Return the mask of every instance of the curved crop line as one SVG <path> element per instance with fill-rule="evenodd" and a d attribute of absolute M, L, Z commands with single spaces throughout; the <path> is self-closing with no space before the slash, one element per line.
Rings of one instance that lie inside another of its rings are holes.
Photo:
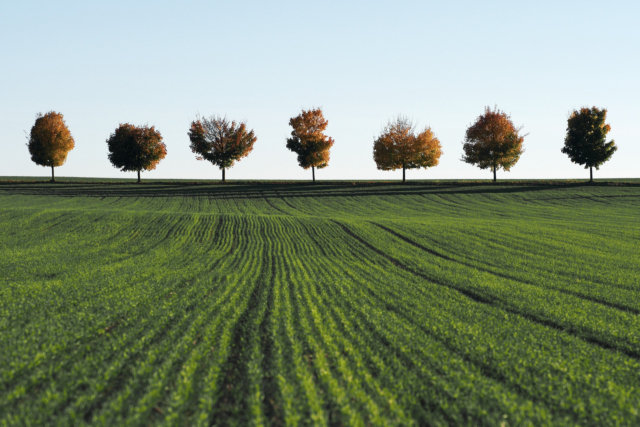
<path fill-rule="evenodd" d="M 636 360 L 640 360 L 640 351 L 637 350 L 613 345 L 591 334 L 586 334 L 577 328 L 569 328 L 550 319 L 541 318 L 531 313 L 519 311 L 498 298 L 453 285 L 442 282 L 410 268 L 394 258 L 381 251 L 351 231 L 345 225 L 334 220 L 346 233 L 376 253 L 385 258 L 397 267 L 432 283 L 447 287 L 456 291 L 475 301 L 493 306 L 512 314 L 517 315 L 539 324 L 570 334 L 587 342 L 598 346 L 604 349 L 618 351 Z"/>
<path fill-rule="evenodd" d="M 288 201 L 287 201 L 285 197 L 280 195 L 277 191 L 276 194 L 278 194 L 278 197 L 287 205 L 295 211 L 299 212 L 304 215 L 309 215 L 308 213 L 303 211 L 300 209 L 295 207 Z"/>
<path fill-rule="evenodd" d="M 510 238 L 510 235 L 502 233 L 498 231 L 493 232 L 492 235 L 487 236 L 475 231 L 466 230 L 462 232 L 467 236 L 471 236 L 475 239 L 484 241 L 488 241 L 495 245 L 511 250 L 513 252 L 525 252 L 525 250 L 520 247 L 508 247 L 503 244 L 499 237 L 502 236 L 506 238 Z M 592 278 L 588 281 L 600 285 L 610 286 L 626 290 L 637 291 L 639 288 L 626 285 L 622 285 L 606 282 L 599 278 Z M 585 245 L 580 245 L 573 241 L 569 247 L 571 251 L 574 246 L 580 249 L 584 249 Z M 546 272 L 551 273 L 559 274 L 565 277 L 568 276 L 566 272 L 556 272 L 552 270 L 545 269 Z M 537 241 L 540 242 L 541 247 L 542 243 L 547 244 L 551 239 L 547 238 L 543 240 L 537 237 Z M 537 251 L 532 254 L 538 258 L 542 255 Z M 438 244 L 440 243 L 432 239 L 431 240 Z M 477 261 L 479 260 L 469 257 L 471 259 Z M 544 255 L 549 255 L 548 253 Z"/>
<path fill-rule="evenodd" d="M 380 334 L 379 327 L 370 318 L 373 312 L 359 300 L 357 304 L 352 303 L 351 299 L 362 294 L 357 291 L 346 295 L 335 290 L 335 286 L 326 285 L 317 289 L 322 299 L 323 309 L 333 313 L 332 317 L 338 319 L 338 327 L 345 341 L 351 343 L 353 347 L 361 350 L 365 354 L 355 359 L 355 363 L 369 367 L 364 377 L 367 382 L 372 382 L 372 386 L 378 395 L 382 396 L 386 402 L 385 408 L 396 415 L 397 419 L 402 420 L 402 425 L 415 424 L 417 420 L 413 419 L 407 413 L 415 415 L 416 406 L 420 406 L 420 410 L 428 410 L 415 401 L 416 397 L 413 393 L 407 393 L 402 390 L 396 391 L 396 385 L 407 381 L 406 376 L 421 381 L 427 380 L 422 372 L 411 368 L 415 361 L 409 359 L 393 343 L 392 336 L 387 336 Z M 439 388 L 433 400 L 446 398 Z M 437 415 L 447 418 L 450 425 L 455 421 L 449 417 L 444 412 Z M 432 411 L 427 417 L 432 421 L 438 417 Z M 434 388 L 429 388 L 432 393 Z"/>
<path fill-rule="evenodd" d="M 287 280 L 290 284 L 288 291 L 291 306 L 293 310 L 295 320 L 294 324 L 297 328 L 296 336 L 298 341 L 306 344 L 307 351 L 302 354 L 299 360 L 306 360 L 309 367 L 316 377 L 314 384 L 305 383 L 305 389 L 311 389 L 320 388 L 323 395 L 330 397 L 319 406 L 320 396 L 314 391 L 314 399 L 309 401 L 311 408 L 319 408 L 314 410 L 316 419 L 322 412 L 326 418 L 320 423 L 332 422 L 331 417 L 340 414 L 342 419 L 342 423 L 357 424 L 363 424 L 363 414 L 350 405 L 347 391 L 341 384 L 341 382 L 334 372 L 331 353 L 330 355 L 326 346 L 327 337 L 317 330 L 317 321 L 314 317 L 315 307 L 307 304 L 305 285 L 299 282 L 298 276 L 306 277 L 305 281 L 314 274 L 300 264 L 300 259 L 289 257 L 290 251 L 284 251 L 283 256 L 287 262 L 283 262 L 287 270 Z"/>
<path fill-rule="evenodd" d="M 341 381 L 337 377 L 336 373 L 332 367 L 333 363 L 340 363 L 339 359 L 334 362 L 332 355 L 328 354 L 325 348 L 327 337 L 317 331 L 317 320 L 313 318 L 314 307 L 307 306 L 305 295 L 301 292 L 295 295 L 295 304 L 300 307 L 302 314 L 298 319 L 307 344 L 312 353 L 311 361 L 318 379 L 326 389 L 328 394 L 337 406 L 339 411 L 343 417 L 342 423 L 353 425 L 364 425 L 364 420 L 363 413 L 352 406 L 350 402 L 348 390 L 341 385 Z"/>
<path fill-rule="evenodd" d="M 375 331 L 385 344 L 383 348 L 404 359 L 399 367 L 394 367 L 396 372 L 401 372 L 404 364 L 411 367 L 411 376 L 421 376 L 436 387 L 436 401 L 448 397 L 447 390 L 452 387 L 446 384 L 454 380 L 448 378 L 451 374 L 448 368 L 433 363 L 431 354 L 436 353 L 444 365 L 452 364 L 465 375 L 473 378 L 474 391 L 481 387 L 483 391 L 480 396 L 473 395 L 468 398 L 478 397 L 480 401 L 493 394 L 496 400 L 505 400 L 505 390 L 514 394 L 508 400 L 523 399 L 528 405 L 537 402 L 536 398 L 527 390 L 514 383 L 484 363 L 480 363 L 455 347 L 416 320 L 422 315 L 419 309 L 406 312 L 387 308 L 389 301 L 377 294 L 370 288 L 370 292 L 363 292 L 356 287 L 348 285 L 349 295 L 358 295 L 358 304 L 350 304 L 350 309 L 361 315 L 356 317 L 365 322 L 364 328 Z M 420 358 L 414 353 L 410 355 L 405 350 L 406 343 L 397 343 L 405 336 L 409 336 L 411 341 L 417 346 Z M 456 409 L 465 412 L 480 420 L 484 419 L 483 410 L 472 410 L 464 407 Z M 393 334 L 384 329 L 396 324 L 403 329 L 402 334 Z M 375 323 L 371 318 L 373 314 L 379 312 L 383 320 Z M 340 289 L 340 297 L 348 301 L 346 289 Z M 423 337 L 416 336 L 415 329 L 422 331 Z M 471 372 L 462 368 L 461 364 L 467 364 Z M 441 348 L 439 352 L 435 350 L 434 343 Z M 448 355 L 437 354 L 442 350 L 446 351 Z M 448 404 L 456 405 L 455 399 Z M 449 417 L 447 413 L 443 410 L 443 415 Z M 448 421 L 455 424 L 453 420 Z"/>
<path fill-rule="evenodd" d="M 275 210 L 287 216 L 291 216 L 291 214 L 283 211 L 282 210 L 278 208 L 270 202 L 268 197 L 265 196 L 264 199 L 269 206 Z"/>
<path fill-rule="evenodd" d="M 104 338 L 101 332 L 111 328 L 105 328 L 106 325 L 113 325 L 113 318 L 103 322 L 101 326 L 85 329 L 82 336 L 69 336 L 67 341 L 60 342 L 56 342 L 54 351 L 46 350 L 47 360 L 59 360 L 58 356 L 63 353 L 67 353 L 75 348 L 74 357 L 69 357 L 59 362 L 55 370 L 64 373 L 69 372 L 78 360 L 82 360 L 90 351 L 95 351 L 96 342 L 100 345 L 109 345 L 101 342 Z M 145 342 L 149 343 L 153 338 L 157 330 L 152 330 L 138 329 L 138 335 L 129 333 L 128 342 Z M 39 376 L 24 379 L 32 388 L 35 383 L 38 383 L 48 375 L 45 371 L 41 371 Z M 30 366 L 26 365 L 21 369 L 15 370 L 11 377 L 15 384 L 16 379 L 20 379 Z M 127 318 L 130 323 L 136 319 L 136 312 L 128 311 L 130 312 L 121 313 L 116 317 L 119 319 Z M 23 384 L 19 382 L 14 385 L 18 387 Z M 188 297 L 190 293 L 186 293 L 184 297 Z M 109 358 L 105 358 L 105 362 L 109 362 Z M 145 338 L 141 338 L 144 334 Z M 193 289 L 191 293 L 195 292 Z"/>
<path fill-rule="evenodd" d="M 399 363 L 394 363 L 393 370 L 386 366 L 384 362 L 391 363 L 387 357 L 381 358 L 379 352 L 389 355 L 388 345 L 382 346 L 373 336 L 375 328 L 360 326 L 363 317 L 368 321 L 368 316 L 363 316 L 365 312 L 351 304 L 347 312 L 342 306 L 350 304 L 352 298 L 360 292 L 354 289 L 349 295 L 339 294 L 334 290 L 335 285 L 327 283 L 321 286 L 311 283 L 311 294 L 318 307 L 318 312 L 324 314 L 321 325 L 325 323 L 332 332 L 329 336 L 336 340 L 345 356 L 348 356 L 349 364 L 364 384 L 369 394 L 375 395 L 384 409 L 394 415 L 393 419 L 403 425 L 410 425 L 415 423 L 406 413 L 404 408 L 397 403 L 406 397 L 402 394 L 397 394 L 394 389 L 389 389 L 385 383 L 396 384 L 401 379 L 395 377 L 393 373 L 407 372 L 407 367 Z M 378 422 L 385 422 L 380 418 Z M 375 368 L 372 372 L 371 366 Z M 358 312 L 358 316 L 353 315 Z"/>
<path fill-rule="evenodd" d="M 309 418 L 315 425 L 326 425 L 327 414 L 324 409 L 326 406 L 323 396 L 318 393 L 317 378 L 314 374 L 312 367 L 304 364 L 305 356 L 305 352 L 302 328 L 299 321 L 300 317 L 299 307 L 295 302 L 294 290 L 292 289 L 294 285 L 292 281 L 288 281 L 288 285 L 282 285 L 283 299 L 285 303 L 285 321 L 286 339 L 292 352 L 291 359 L 293 361 L 295 376 L 301 387 L 304 392 L 305 402 L 308 406 Z M 288 419 L 294 420 L 299 418 L 294 415 Z"/>
<path fill-rule="evenodd" d="M 423 251 L 448 261 L 454 262 L 467 267 L 505 279 L 520 283 L 526 284 L 544 289 L 550 289 L 588 301 L 615 309 L 633 314 L 640 314 L 640 309 L 626 306 L 598 298 L 586 295 L 560 287 L 551 285 L 543 285 L 504 274 L 480 267 L 449 257 L 422 245 L 401 234 L 378 223 L 368 222 L 380 228 L 411 245 Z"/>
<path fill-rule="evenodd" d="M 155 334 L 159 331 L 163 330 L 163 327 L 158 329 L 146 330 L 146 332 L 143 330 L 139 331 L 142 333 L 146 333 L 148 337 L 142 339 L 136 338 L 136 334 L 128 333 L 129 342 L 137 342 L 141 344 L 145 343 L 146 348 L 153 343 L 153 334 Z M 129 313 L 127 316 L 130 322 L 134 320 L 131 317 L 132 313 Z M 75 359 L 73 358 L 67 360 L 68 363 L 73 363 Z M 79 348 L 81 352 L 85 350 L 85 345 Z M 132 356 L 134 353 L 130 352 L 134 349 L 132 349 L 126 353 Z M 195 277 L 189 281 L 185 282 L 185 284 L 194 281 Z M 109 370 L 114 371 L 118 371 L 110 366 Z M 197 298 L 192 300 L 195 301 L 201 301 Z M 192 294 L 197 290 L 194 290 L 190 293 Z M 82 360 L 82 355 L 78 355 Z M 60 349 L 64 350 L 64 346 Z M 91 350 L 95 351 L 95 347 Z M 185 294 L 187 296 L 191 294 L 186 294 Z M 62 372 L 66 372 L 63 369 Z M 88 351 L 88 346 L 86 348 Z M 68 366 L 73 366 L 72 364 Z M 105 362 L 107 361 L 105 358 Z M 31 379 L 34 380 L 34 378 Z"/>
<path fill-rule="evenodd" d="M 379 299 L 383 310 L 393 310 L 383 312 L 380 318 L 380 323 L 371 323 L 374 321 L 369 319 L 373 316 L 372 308 L 363 303 L 372 296 L 362 292 L 362 289 L 367 288 L 373 289 L 370 283 L 374 283 L 380 278 L 373 272 L 375 279 L 362 282 L 363 287 L 357 286 L 344 285 L 349 287 L 349 292 L 345 289 L 340 288 L 342 293 L 339 297 L 334 298 L 333 301 L 350 301 L 353 299 L 358 301 L 355 305 L 351 305 L 353 309 L 350 313 L 356 313 L 360 312 L 363 317 L 369 325 L 361 329 L 366 330 L 377 330 L 382 325 L 389 325 L 393 323 L 395 310 L 388 307 L 390 303 L 388 300 L 380 299 L 376 297 L 377 301 Z M 392 345 L 395 340 L 403 338 L 407 334 L 411 334 L 410 330 L 414 330 L 413 326 L 400 333 L 400 335 L 390 336 L 385 342 L 385 338 L 381 338 L 382 341 L 378 341 L 374 346 L 384 351 L 387 347 Z M 354 273 L 354 280 L 358 280 L 364 273 L 365 277 L 370 271 L 368 267 L 363 265 L 361 273 Z M 421 314 L 419 311 L 414 313 L 412 318 L 406 317 L 410 324 L 414 324 L 416 320 L 420 318 Z M 396 352 L 401 350 L 399 354 L 403 355 L 406 350 L 404 345 L 398 344 L 398 346 L 393 345 Z M 368 257 L 364 252 L 360 253 L 363 261 L 367 261 Z M 409 358 L 407 364 L 416 363 L 416 358 Z M 396 296 L 392 301 L 403 301 L 402 297 Z M 436 401 L 442 400 L 442 396 L 430 398 Z M 441 372 L 446 378 L 451 372 Z M 322 289 L 330 289 L 331 285 L 325 285 Z M 460 423 L 451 420 L 447 423 L 452 424 Z M 419 293 L 422 291 L 420 287 L 414 289 Z M 430 355 L 430 351 L 425 349 L 425 355 Z M 411 375 L 413 376 L 417 375 L 414 368 Z M 355 319 L 360 318 L 357 316 L 350 316 L 351 319 Z M 427 375 L 428 381 L 432 381 L 431 376 Z M 440 360 L 449 360 L 446 356 Z M 411 343 L 417 338 L 410 338 Z M 502 396 L 496 400 L 503 400 Z M 450 387 L 443 386 L 445 390 Z M 430 335 L 428 330 L 426 330 L 427 335 Z M 422 351 L 422 346 L 417 347 Z M 482 370 L 481 365 L 477 369 Z M 444 415 L 448 416 L 445 410 Z M 475 365 L 472 361 L 470 365 Z M 354 253 L 352 249 L 350 253 Z M 380 347 L 381 343 L 385 343 Z M 490 380 L 488 376 L 486 380 Z M 392 287 L 391 289 L 396 289 Z"/>
<path fill-rule="evenodd" d="M 361 282 L 363 286 L 351 286 L 343 291 L 345 300 L 348 300 L 347 296 L 356 299 L 357 303 L 354 307 L 354 311 L 362 311 L 367 320 L 372 317 L 372 309 L 366 306 L 365 301 L 373 296 L 379 301 L 383 309 L 386 305 L 391 304 L 395 306 L 386 309 L 392 311 L 385 311 L 382 316 L 382 325 L 390 325 L 395 315 L 399 314 L 407 320 L 410 324 L 417 325 L 427 334 L 437 331 L 439 335 L 434 339 L 440 340 L 445 339 L 444 343 L 455 352 L 466 355 L 475 353 L 469 350 L 475 349 L 477 344 L 486 345 L 483 339 L 477 339 L 473 338 L 476 344 L 469 342 L 453 342 L 456 348 L 448 346 L 447 335 L 451 337 L 451 331 L 452 327 L 457 326 L 455 314 L 449 315 L 452 319 L 442 318 L 434 322 L 433 316 L 440 317 L 438 313 L 442 312 L 441 308 L 449 306 L 440 300 L 444 295 L 435 295 L 433 290 L 425 289 L 420 286 L 410 285 L 413 291 L 417 293 L 412 295 L 407 293 L 405 289 L 401 290 L 393 286 L 389 287 L 382 287 L 373 285 L 377 281 L 368 279 Z M 505 367 L 500 365 L 500 361 L 505 359 L 498 358 L 493 364 L 487 365 L 482 357 L 482 352 L 476 356 L 480 356 L 479 363 L 474 359 L 470 359 L 470 363 L 476 365 L 483 371 L 488 368 L 490 373 L 495 371 L 502 377 L 508 376 L 505 372 Z M 525 393 L 536 400 L 540 399 L 532 396 L 537 395 L 540 386 L 535 377 L 526 376 L 527 380 L 525 385 L 530 389 Z M 560 395 L 553 399 L 548 399 L 553 396 L 542 395 L 544 401 L 553 402 L 554 406 L 560 404 L 560 408 L 567 408 L 563 403 L 566 396 Z M 546 363 L 547 368 L 545 372 L 556 375 L 552 373 L 557 370 L 557 364 L 562 362 L 558 360 L 552 359 Z M 427 299 L 434 300 L 434 305 L 430 309 L 426 306 L 416 303 L 421 299 L 417 296 L 428 298 Z M 520 326 L 513 331 L 518 335 L 526 336 L 527 327 Z M 572 373 L 573 369 L 570 368 L 563 376 L 571 382 L 576 381 Z M 594 387 L 594 384 L 589 384 L 591 391 L 580 399 L 590 398 L 591 393 L 597 392 L 598 386 Z M 562 340 L 571 339 L 584 345 L 583 340 L 570 335 Z M 363 272 L 359 274 L 354 274 L 356 279 L 360 277 L 367 276 L 366 272 L 370 270 L 366 267 Z M 499 340 L 492 343 L 488 342 L 489 346 L 501 347 L 502 343 Z M 386 299 L 377 295 L 380 291 L 390 294 Z M 373 291 L 369 294 L 360 292 L 364 288 L 368 288 Z M 424 313 L 429 313 L 431 321 L 424 318 Z M 396 338 L 403 338 L 409 331 L 402 333 Z M 520 379 L 515 379 L 516 386 L 520 387 Z M 622 402 L 610 401 L 612 405 L 622 404 Z M 461 308 L 465 314 L 469 311 L 463 307 Z M 548 375 L 542 371 L 537 375 Z M 586 375 L 587 382 L 589 382 L 590 375 Z M 453 337 L 457 337 L 456 332 L 453 332 Z M 444 360 L 448 360 L 447 356 L 443 356 Z M 509 382 L 511 383 L 515 382 L 513 378 Z M 633 379 L 628 383 L 633 385 Z M 502 321 L 498 319 L 498 325 Z M 510 328 L 506 324 L 504 328 Z M 611 395 L 616 396 L 615 391 Z M 576 406 L 571 410 L 577 410 Z M 484 307 L 482 304 L 477 307 Z M 398 305 L 403 308 L 398 309 Z M 635 367 L 630 369 L 635 371 Z M 497 398 L 497 400 L 502 400 L 502 398 Z M 341 300 L 339 297 L 335 300 Z M 614 399 L 620 399 L 615 396 Z M 466 319 L 466 323 L 470 322 Z M 374 278 L 377 275 L 373 274 Z M 464 302 L 464 299 L 459 300 Z M 493 326 L 495 327 L 495 321 Z"/>
<path fill-rule="evenodd" d="M 334 220 L 335 223 L 342 228 L 344 232 L 371 250 L 389 261 L 394 265 L 399 268 L 410 273 L 415 276 L 419 277 L 432 283 L 451 288 L 468 297 L 469 298 L 481 303 L 492 304 L 492 300 L 484 296 L 465 289 L 460 289 L 436 280 L 414 270 L 403 264 L 396 259 L 386 254 L 362 238 L 351 231 L 348 227 L 341 223 Z"/>
<path fill-rule="evenodd" d="M 337 330 L 337 323 L 333 316 L 328 316 L 332 311 L 327 309 L 318 293 L 318 288 L 313 281 L 304 281 L 308 284 L 301 285 L 301 291 L 307 310 L 311 315 L 314 327 L 328 356 L 329 360 L 333 361 L 332 365 L 345 383 L 350 395 L 362 404 L 372 417 L 371 422 L 377 425 L 383 423 L 382 413 L 378 403 L 373 400 L 372 396 L 378 395 L 377 402 L 386 402 L 393 401 L 397 398 L 382 390 L 378 383 L 364 367 L 363 359 L 356 347 Z M 405 425 L 409 422 L 400 409 L 395 407 L 396 416 L 404 420 Z"/>
<path fill-rule="evenodd" d="M 87 402 L 78 402 L 72 410 L 77 413 L 84 413 L 85 420 L 108 420 L 116 418 L 121 414 L 129 412 L 128 424 L 137 419 L 143 414 L 149 415 L 150 411 L 162 394 L 169 383 L 179 381 L 181 372 L 178 365 L 186 365 L 194 348 L 191 342 L 199 336 L 211 319 L 215 318 L 227 299 L 233 300 L 234 296 L 232 291 L 239 292 L 229 285 L 218 300 L 218 304 L 211 304 L 203 311 L 189 319 L 184 328 L 178 329 L 173 328 L 158 342 L 152 341 L 147 344 L 140 360 L 136 363 L 130 361 L 126 364 L 137 365 L 137 370 L 132 372 L 128 382 L 112 390 L 107 394 L 94 397 L 95 403 L 87 408 Z M 138 400 L 138 404 L 132 409 L 123 404 L 141 391 L 145 392 Z M 116 421 L 112 420 L 113 424 L 124 424 L 123 420 Z M 156 327 L 158 333 L 165 332 L 164 328 Z M 160 361 L 163 361 L 160 367 L 153 366 Z M 121 392 L 116 394 L 117 389 Z M 97 414 L 92 417 L 93 412 Z"/>

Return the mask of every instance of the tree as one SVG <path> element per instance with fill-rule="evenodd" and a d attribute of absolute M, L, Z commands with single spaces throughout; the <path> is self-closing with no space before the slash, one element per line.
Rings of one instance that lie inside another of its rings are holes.
<path fill-rule="evenodd" d="M 253 150 L 253 146 L 257 139 L 254 134 L 253 130 L 248 131 L 245 122 L 237 123 L 233 121 L 229 122 L 226 118 L 212 116 L 208 119 L 204 118 L 193 121 L 189 130 L 190 146 L 192 152 L 198 154 L 197 160 L 206 160 L 219 167 L 222 171 L 222 182 L 226 182 L 225 170 L 232 167 L 236 162 L 245 157 Z"/>
<path fill-rule="evenodd" d="M 314 184 L 315 182 L 315 168 L 321 169 L 327 167 L 330 157 L 330 150 L 334 143 L 334 139 L 323 134 L 329 122 L 323 116 L 322 109 L 318 108 L 317 109 L 303 110 L 301 114 L 295 117 L 290 119 L 289 125 L 293 128 L 291 135 L 292 137 L 287 139 L 287 148 L 297 154 L 299 165 L 304 169 L 312 168 L 312 176 Z"/>
<path fill-rule="evenodd" d="M 465 139 L 463 144 L 464 154 L 461 160 L 467 163 L 476 165 L 481 169 L 491 168 L 493 172 L 493 181 L 496 182 L 496 172 L 499 167 L 508 171 L 515 165 L 524 151 L 523 147 L 524 135 L 520 135 L 521 127 L 516 129 L 509 115 L 497 109 L 492 110 L 485 106 L 485 113 L 478 117 L 477 121 L 467 129 Z"/>
<path fill-rule="evenodd" d="M 109 152 L 108 156 L 113 166 L 124 171 L 137 171 L 138 183 L 140 183 L 140 172 L 143 170 L 154 170 L 159 162 L 166 157 L 167 151 L 161 135 L 153 126 L 136 126 L 128 124 L 120 124 L 118 128 L 112 133 L 107 141 Z"/>
<path fill-rule="evenodd" d="M 31 160 L 40 166 L 51 167 L 52 178 L 50 182 L 55 182 L 55 178 L 54 167 L 61 166 L 65 163 L 68 153 L 74 148 L 75 144 L 74 140 L 64 121 L 63 114 L 51 111 L 43 115 L 39 113 L 29 135 L 27 145 L 31 156 Z"/>
<path fill-rule="evenodd" d="M 435 136 L 429 126 L 420 133 L 415 135 L 415 126 L 408 118 L 400 116 L 394 120 L 390 120 L 383 130 L 381 135 L 374 141 L 373 155 L 378 169 L 383 170 L 394 170 L 402 168 L 402 181 L 405 182 L 405 169 L 426 168 L 436 166 L 442 153 L 440 141 Z"/>
<path fill-rule="evenodd" d="M 598 170 L 600 166 L 610 159 L 617 149 L 614 141 L 606 142 L 606 137 L 611 128 L 608 124 L 605 123 L 607 110 L 603 109 L 583 107 L 579 111 L 575 110 L 569 115 L 567 126 L 567 133 L 565 139 L 565 144 L 561 151 L 569 156 L 570 160 L 574 163 L 582 165 L 590 169 L 590 182 L 593 182 L 593 166 Z"/>

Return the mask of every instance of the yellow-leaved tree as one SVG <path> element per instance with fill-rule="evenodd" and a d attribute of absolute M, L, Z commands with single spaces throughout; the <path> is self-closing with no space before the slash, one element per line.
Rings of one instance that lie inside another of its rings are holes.
<path fill-rule="evenodd" d="M 35 123 L 31 129 L 28 139 L 27 145 L 33 162 L 40 166 L 51 167 L 52 178 L 51 181 L 55 183 L 55 175 L 54 168 L 63 165 L 65 162 L 69 151 L 73 149 L 75 145 L 74 139 L 65 123 L 63 114 L 51 111 L 43 115 L 38 113 Z"/>
<path fill-rule="evenodd" d="M 442 152 L 440 142 L 429 127 L 416 135 L 415 126 L 408 118 L 399 115 L 396 119 L 390 120 L 381 133 L 374 141 L 373 156 L 379 170 L 390 170 L 403 169 L 402 181 L 406 182 L 406 169 L 426 168 L 438 165 Z"/>

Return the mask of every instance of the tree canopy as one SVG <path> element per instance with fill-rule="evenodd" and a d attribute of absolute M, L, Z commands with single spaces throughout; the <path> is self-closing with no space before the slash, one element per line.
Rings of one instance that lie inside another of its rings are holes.
<path fill-rule="evenodd" d="M 378 170 L 390 170 L 403 169 L 403 182 L 405 182 L 405 169 L 426 168 L 438 165 L 442 151 L 440 142 L 429 127 L 425 128 L 421 133 L 415 135 L 415 125 L 406 117 L 401 116 L 389 121 L 378 138 L 374 140 L 373 154 Z"/>
<path fill-rule="evenodd" d="M 52 181 L 55 181 L 54 167 L 62 166 L 65 162 L 69 151 L 73 149 L 75 145 L 74 139 L 65 123 L 63 114 L 51 111 L 43 115 L 38 113 L 35 123 L 32 127 L 29 136 L 27 145 L 33 162 L 40 166 L 51 167 L 52 173 Z"/>
<path fill-rule="evenodd" d="M 330 157 L 330 150 L 334 143 L 334 140 L 323 133 L 328 125 L 328 121 L 324 118 L 321 108 L 308 110 L 303 110 L 301 114 L 295 117 L 290 119 L 289 124 L 293 129 L 291 133 L 291 138 L 287 138 L 287 148 L 297 154 L 299 165 L 304 169 L 312 168 L 312 174 L 313 180 L 315 183 L 315 168 L 321 169 L 327 167 Z"/>
<path fill-rule="evenodd" d="M 229 121 L 225 118 L 213 116 L 209 118 L 198 118 L 192 122 L 188 133 L 192 152 L 197 154 L 197 160 L 206 160 L 219 167 L 222 171 L 222 181 L 226 183 L 225 170 L 233 166 L 235 162 L 247 156 L 253 150 L 253 146 L 257 139 L 254 134 L 253 130 L 247 130 L 246 123 L 242 122 Z"/>
<path fill-rule="evenodd" d="M 601 165 L 610 159 L 617 149 L 614 140 L 606 142 L 607 133 L 611 130 L 611 126 L 605 123 L 606 119 L 607 110 L 594 107 L 591 108 L 585 107 L 579 110 L 575 110 L 569 115 L 567 126 L 567 132 L 564 143 L 564 146 L 561 151 L 569 156 L 570 160 L 574 163 L 582 165 L 590 169 L 590 181 L 593 181 L 593 174 L 592 167 L 598 170 Z"/>
<path fill-rule="evenodd" d="M 485 107 L 485 112 L 467 129 L 463 146 L 464 154 L 461 161 L 475 165 L 482 169 L 490 168 L 493 172 L 493 180 L 496 181 L 496 172 L 500 167 L 507 172 L 515 165 L 524 151 L 523 147 L 524 135 L 520 135 L 521 127 L 516 129 L 509 115 L 501 111 L 495 107 L 492 111 L 489 107 Z"/>
<path fill-rule="evenodd" d="M 160 132 L 156 130 L 154 126 L 135 126 L 127 123 L 121 125 L 112 133 L 107 141 L 109 153 L 108 157 L 113 166 L 123 171 L 138 171 L 138 182 L 140 182 L 140 172 L 144 170 L 148 171 L 156 168 L 158 163 L 166 157 L 167 151 Z"/>

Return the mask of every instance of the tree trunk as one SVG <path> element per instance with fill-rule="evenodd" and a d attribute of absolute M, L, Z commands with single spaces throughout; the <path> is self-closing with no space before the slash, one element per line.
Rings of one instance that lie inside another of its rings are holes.
<path fill-rule="evenodd" d="M 403 167 L 403 178 L 402 182 L 404 183 L 406 182 L 406 178 L 405 174 L 406 168 L 404 164 Z"/>
<path fill-rule="evenodd" d="M 51 182 L 55 182 L 54 167 L 52 164 L 51 169 L 52 175 Z"/>
<path fill-rule="evenodd" d="M 594 168 L 590 167 L 590 182 L 593 183 L 593 169 Z"/>
<path fill-rule="evenodd" d="M 138 178 L 137 183 L 141 183 L 140 170 L 137 171 L 137 176 Z"/>
<path fill-rule="evenodd" d="M 313 183 L 315 183 L 315 168 L 316 167 L 312 166 L 312 173 Z"/>
<path fill-rule="evenodd" d="M 495 183 L 497 179 L 496 176 L 496 168 L 494 165 L 493 170 L 493 182 Z"/>
<path fill-rule="evenodd" d="M 226 183 L 225 170 L 225 168 L 222 168 L 222 182 L 225 183 Z"/>

